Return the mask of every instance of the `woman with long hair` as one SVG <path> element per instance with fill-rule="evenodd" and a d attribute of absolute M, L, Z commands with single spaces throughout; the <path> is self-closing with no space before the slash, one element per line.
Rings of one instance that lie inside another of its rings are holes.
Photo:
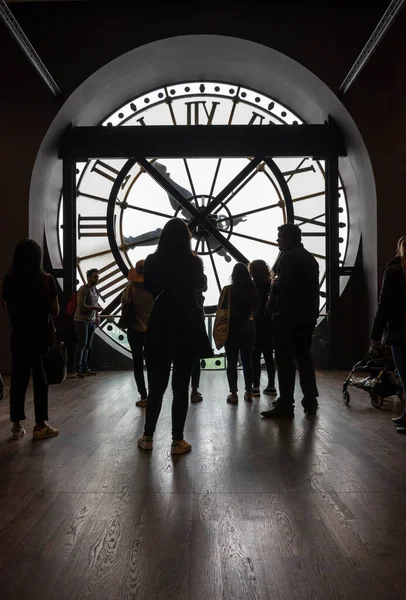
<path fill-rule="evenodd" d="M 144 288 L 154 296 L 155 301 L 149 318 L 146 339 L 146 354 L 149 390 L 146 408 L 146 419 L 143 437 L 138 440 L 138 446 L 145 450 L 151 450 L 153 446 L 153 437 L 161 409 L 163 396 L 168 385 L 171 367 L 173 364 L 172 381 L 173 400 L 172 407 L 172 437 L 171 454 L 180 454 L 190 451 L 191 445 L 184 440 L 184 426 L 188 409 L 188 397 L 189 383 L 193 366 L 196 359 L 211 356 L 212 351 L 205 329 L 203 312 L 197 301 L 197 291 L 204 289 L 205 283 L 202 260 L 191 250 L 191 236 L 187 226 L 181 219 L 175 218 L 168 221 L 161 233 L 156 252 L 148 256 L 144 265 Z"/>
<path fill-rule="evenodd" d="M 275 387 L 275 364 L 273 356 L 273 347 L 271 321 L 270 317 L 265 314 L 265 307 L 269 298 L 271 281 L 271 274 L 269 266 L 264 260 L 259 259 L 251 262 L 249 266 L 249 271 L 255 285 L 259 298 L 259 305 L 257 314 L 255 318 L 256 332 L 255 340 L 252 357 L 253 363 L 253 383 L 252 396 L 260 396 L 261 362 L 261 356 L 263 353 L 268 379 L 268 383 L 263 392 L 265 394 L 274 395 L 278 394 Z"/>
<path fill-rule="evenodd" d="M 18 440 L 26 433 L 22 423 L 25 418 L 25 397 L 32 371 L 35 420 L 33 439 L 43 439 L 58 435 L 59 431 L 47 424 L 48 416 L 48 385 L 44 369 L 43 359 L 49 347 L 49 315 L 56 316 L 59 310 L 56 286 L 53 277 L 42 270 L 42 252 L 40 247 L 34 240 L 26 239 L 19 242 L 16 247 L 11 267 L 3 282 L 2 304 L 10 318 L 12 330 L 11 338 L 12 367 L 10 393 L 10 417 L 12 424 L 11 439 Z"/>
<path fill-rule="evenodd" d="M 371 341 L 372 345 L 386 344 L 391 346 L 394 362 L 403 386 L 403 392 L 406 393 L 406 236 L 398 241 L 397 257 L 385 269 L 378 307 L 371 333 Z M 406 434 L 406 408 L 402 415 L 393 419 L 399 433 Z"/>
<path fill-rule="evenodd" d="M 239 353 L 242 362 L 245 385 L 245 392 L 244 399 L 252 402 L 252 385 L 253 381 L 252 364 L 252 352 L 255 336 L 255 324 L 254 320 L 258 307 L 258 295 L 247 268 L 243 263 L 236 263 L 232 273 L 230 290 L 223 290 L 222 294 L 225 299 L 230 298 L 230 316 L 228 336 L 225 346 L 227 361 L 227 375 L 230 393 L 226 399 L 229 404 L 238 404 L 238 375 L 237 368 Z"/>
<path fill-rule="evenodd" d="M 138 392 L 141 395 L 135 405 L 139 407 L 145 407 L 147 399 L 147 391 L 144 374 L 145 346 L 145 340 L 148 322 L 154 301 L 152 295 L 144 289 L 144 260 L 139 260 L 134 268 L 130 269 L 128 273 L 128 277 L 129 283 L 124 290 L 122 296 L 122 315 L 128 314 L 127 335 L 128 341 L 131 350 L 133 362 L 134 376 Z"/>

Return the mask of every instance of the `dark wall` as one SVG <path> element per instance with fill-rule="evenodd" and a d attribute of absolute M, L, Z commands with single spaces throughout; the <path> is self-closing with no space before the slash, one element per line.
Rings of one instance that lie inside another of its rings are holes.
<path fill-rule="evenodd" d="M 302 63 L 335 91 L 389 3 L 381 0 L 368 9 L 345 7 L 340 2 L 320 3 L 258 3 L 225 5 L 189 4 L 156 4 L 88 2 L 38 2 L 10 4 L 11 9 L 63 92 L 63 98 L 55 100 L 7 31 L 0 24 L 0 79 L 2 87 L 0 98 L 1 129 L 0 144 L 1 167 L 0 236 L 0 276 L 6 272 L 15 242 L 28 235 L 28 197 L 31 172 L 40 143 L 61 104 L 80 83 L 104 64 L 133 48 L 158 39 L 184 34 L 207 33 L 226 35 L 253 40 L 276 49 Z M 406 17 L 403 13 L 344 101 L 361 131 L 370 153 L 377 184 L 379 236 L 378 257 L 380 266 L 391 256 L 395 241 L 403 232 L 404 213 L 402 168 L 405 160 L 404 144 L 406 125 L 404 70 L 405 59 L 404 34 Z M 0 370 L 9 366 L 7 321 L 0 315 Z M 363 248 L 363 252 L 376 252 L 375 248 Z"/>
<path fill-rule="evenodd" d="M 357 124 L 369 152 L 374 172 L 377 190 L 378 250 L 378 266 L 379 272 L 395 252 L 397 239 L 406 234 L 406 209 L 404 176 L 406 164 L 406 80 L 405 76 L 406 54 L 405 34 L 406 30 L 406 12 L 404 8 L 400 15 L 370 61 L 358 80 L 342 100 Z M 364 253 L 373 252 L 373 248 L 363 248 Z"/>

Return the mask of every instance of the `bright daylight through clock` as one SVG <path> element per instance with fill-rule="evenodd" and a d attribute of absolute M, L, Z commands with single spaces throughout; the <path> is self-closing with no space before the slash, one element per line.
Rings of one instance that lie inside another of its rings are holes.
<path fill-rule="evenodd" d="M 286 200 L 280 184 L 268 165 L 261 163 L 230 192 L 207 218 L 231 245 L 225 248 L 200 225 L 193 232 L 192 248 L 201 256 L 208 279 L 205 306 L 216 306 L 221 286 L 227 284 L 236 258 L 243 256 L 249 261 L 263 257 L 271 266 L 279 253 L 276 245 L 277 229 L 287 219 Z M 260 93 L 240 86 L 214 82 L 189 82 L 157 89 L 132 100 L 102 121 L 104 126 L 193 125 L 242 125 L 275 126 L 286 123 L 298 128 L 304 122 L 287 107 Z M 84 283 L 86 270 L 94 267 L 100 270 L 99 290 L 106 308 L 126 285 L 126 280 L 110 249 L 107 227 L 107 206 L 112 187 L 126 161 L 102 159 L 77 164 L 77 253 L 78 279 Z M 189 222 L 192 216 L 172 195 L 167 192 L 136 162 L 123 180 L 115 200 L 114 237 L 124 261 L 128 268 L 155 250 L 160 232 L 168 219 L 177 216 Z M 325 291 L 326 252 L 325 185 L 324 163 L 309 157 L 273 159 L 289 188 L 295 222 L 301 227 L 305 246 L 319 261 L 322 299 Z M 250 161 L 251 157 L 233 159 L 165 159 L 161 157 L 149 157 L 150 164 L 196 209 L 201 212 Z M 340 259 L 342 265 L 345 258 L 349 231 L 347 203 L 343 186 L 339 179 L 340 235 Z M 118 343 L 127 348 L 126 336 L 112 325 L 103 329 Z M 58 223 L 62 225 L 62 207 Z M 60 245 L 62 249 L 62 231 L 60 227 Z"/>

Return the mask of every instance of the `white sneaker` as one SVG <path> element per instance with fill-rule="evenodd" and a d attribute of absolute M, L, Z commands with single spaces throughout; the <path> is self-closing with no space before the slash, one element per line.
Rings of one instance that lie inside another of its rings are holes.
<path fill-rule="evenodd" d="M 25 429 L 22 426 L 18 427 L 13 426 L 13 427 L 10 434 L 10 440 L 18 440 L 22 438 L 26 433 Z"/>

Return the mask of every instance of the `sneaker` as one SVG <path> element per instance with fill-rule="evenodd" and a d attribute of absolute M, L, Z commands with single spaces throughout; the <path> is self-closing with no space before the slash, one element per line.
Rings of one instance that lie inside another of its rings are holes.
<path fill-rule="evenodd" d="M 151 436 L 146 436 L 144 435 L 143 437 L 139 439 L 137 443 L 139 448 L 146 450 L 152 450 L 153 448 L 153 437 Z"/>
<path fill-rule="evenodd" d="M 177 454 L 181 454 L 186 453 L 190 451 L 192 447 L 189 443 L 184 440 L 173 440 L 171 446 L 171 453 L 172 455 Z"/>
<path fill-rule="evenodd" d="M 259 397 L 260 395 L 260 391 L 259 387 L 253 387 L 252 390 L 251 395 L 255 397 Z"/>
<path fill-rule="evenodd" d="M 192 390 L 190 399 L 192 403 L 197 403 L 202 401 L 203 399 L 203 397 L 201 393 L 196 390 Z"/>
<path fill-rule="evenodd" d="M 392 418 L 392 422 L 397 426 L 405 426 L 406 424 L 406 415 L 403 413 L 402 415 L 398 417 Z"/>
<path fill-rule="evenodd" d="M 47 424 L 44 428 L 40 429 L 36 429 L 34 426 L 33 433 L 33 439 L 44 439 L 57 436 L 59 435 L 59 430 L 50 426 Z"/>
<path fill-rule="evenodd" d="M 10 434 L 10 440 L 18 440 L 22 438 L 26 433 L 25 429 L 21 426 L 13 426 L 13 427 Z"/>
<path fill-rule="evenodd" d="M 91 369 L 88 369 L 83 371 L 83 375 L 97 375 L 97 372 Z"/>
<path fill-rule="evenodd" d="M 227 403 L 236 405 L 237 403 L 238 405 L 238 397 L 237 393 L 230 393 L 227 397 Z"/>
<path fill-rule="evenodd" d="M 277 395 L 277 391 L 274 385 L 269 385 L 268 383 L 268 385 L 263 391 L 264 394 L 271 395 Z"/>
<path fill-rule="evenodd" d="M 82 372 L 74 372 L 73 375 L 76 378 L 84 378 L 84 376 Z"/>
<path fill-rule="evenodd" d="M 248 402 L 252 402 L 253 400 L 253 394 L 250 392 L 246 391 L 244 395 L 244 400 Z"/>
<path fill-rule="evenodd" d="M 406 426 L 400 426 L 402 427 L 398 427 L 397 426 L 396 431 L 401 434 L 406 434 Z"/>
<path fill-rule="evenodd" d="M 147 403 L 147 398 L 142 398 L 142 397 L 134 404 L 138 407 L 146 407 Z"/>

